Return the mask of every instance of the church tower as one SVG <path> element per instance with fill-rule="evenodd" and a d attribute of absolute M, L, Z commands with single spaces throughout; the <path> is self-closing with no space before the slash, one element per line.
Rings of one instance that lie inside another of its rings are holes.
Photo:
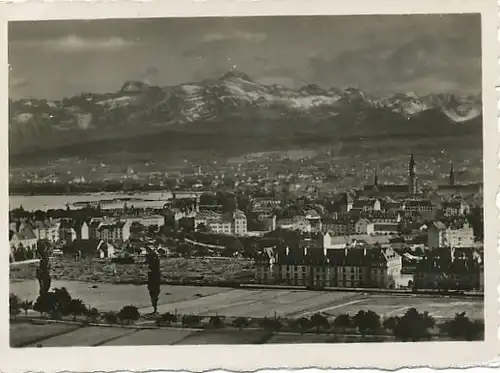
<path fill-rule="evenodd" d="M 455 180 L 454 167 L 452 162 L 451 165 L 449 176 L 449 185 L 451 186 L 455 185 Z"/>
<path fill-rule="evenodd" d="M 375 170 L 373 185 L 376 186 L 378 186 L 378 166 Z"/>
<path fill-rule="evenodd" d="M 413 154 L 411 154 L 409 165 L 409 180 L 408 184 L 409 192 L 410 195 L 414 195 L 417 194 L 418 190 L 418 185 L 416 173 L 416 166 Z"/>

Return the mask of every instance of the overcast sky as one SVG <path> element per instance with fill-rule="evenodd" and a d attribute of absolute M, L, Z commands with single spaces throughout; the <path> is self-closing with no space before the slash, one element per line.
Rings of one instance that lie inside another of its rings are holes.
<path fill-rule="evenodd" d="M 10 94 L 12 98 L 35 97 L 55 99 L 84 92 L 112 92 L 118 90 L 125 80 L 140 79 L 156 85 L 172 85 L 216 77 L 233 68 L 243 71 L 259 82 L 284 84 L 295 88 L 312 82 L 325 87 L 356 87 L 377 95 L 385 95 L 397 92 L 436 93 L 440 92 L 475 93 L 480 91 L 481 77 L 481 53 L 480 14 L 462 15 L 352 16 L 153 19 L 119 20 L 20 22 L 9 24 Z"/>

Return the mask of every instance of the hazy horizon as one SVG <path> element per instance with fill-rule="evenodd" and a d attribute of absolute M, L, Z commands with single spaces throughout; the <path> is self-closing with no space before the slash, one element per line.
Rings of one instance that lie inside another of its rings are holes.
<path fill-rule="evenodd" d="M 452 93 L 472 95 L 481 92 L 481 27 L 480 14 L 464 14 L 442 15 L 425 15 L 253 17 L 209 18 L 186 18 L 10 22 L 9 27 L 9 94 L 11 98 L 36 98 L 57 99 L 85 92 L 103 93 L 117 91 L 126 80 L 140 80 L 155 85 L 174 85 L 217 77 L 232 69 L 244 72 L 261 84 L 282 84 L 291 88 L 297 88 L 309 84 L 317 84 L 324 88 L 354 87 L 375 95 L 384 96 L 396 93 L 413 92 L 420 95 L 434 93 Z"/>

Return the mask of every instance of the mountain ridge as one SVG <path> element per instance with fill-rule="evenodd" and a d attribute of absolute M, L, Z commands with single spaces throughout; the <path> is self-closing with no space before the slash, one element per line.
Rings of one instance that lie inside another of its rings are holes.
<path fill-rule="evenodd" d="M 165 137 L 166 147 L 170 142 L 167 133 L 174 132 L 218 135 L 222 139 L 230 137 L 235 141 L 246 135 L 279 136 L 286 140 L 302 133 L 334 139 L 348 136 L 395 135 L 431 135 L 481 133 L 482 111 L 481 97 L 477 96 L 461 96 L 453 94 L 441 94 L 419 96 L 413 93 L 401 93 L 383 98 L 376 98 L 357 88 L 324 88 L 316 84 L 307 84 L 297 89 L 276 85 L 265 85 L 259 83 L 243 72 L 236 70 L 231 70 L 217 78 L 163 87 L 148 84 L 139 80 L 128 80 L 115 92 L 99 94 L 86 93 L 57 100 L 22 99 L 9 101 L 9 130 L 10 152 L 12 156 L 63 148 L 69 144 L 86 144 L 106 140 L 147 137 L 155 133 Z"/>

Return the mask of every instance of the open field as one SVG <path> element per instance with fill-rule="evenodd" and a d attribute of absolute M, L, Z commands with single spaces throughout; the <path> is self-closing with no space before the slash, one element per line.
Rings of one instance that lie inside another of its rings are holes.
<path fill-rule="evenodd" d="M 270 337 L 270 332 L 265 331 L 247 330 L 210 330 L 206 331 L 200 331 L 194 332 L 182 340 L 175 343 L 181 345 L 206 344 L 257 344 L 264 343 Z"/>
<path fill-rule="evenodd" d="M 273 333 L 269 331 L 261 330 L 201 330 L 168 328 L 164 329 L 134 329 L 115 326 L 93 326 L 81 327 L 73 325 L 50 324 L 42 325 L 36 325 L 36 330 L 31 337 L 25 332 L 35 326 L 29 323 L 10 325 L 12 347 L 58 347 L 81 346 L 170 345 L 229 344 L 254 344 L 311 343 L 359 342 L 361 336 L 307 333 L 303 334 L 295 333 Z M 371 341 L 393 341 L 393 336 L 377 336 L 365 337 L 364 342 Z"/>
<path fill-rule="evenodd" d="M 11 346 L 25 346 L 31 343 L 35 343 L 40 340 L 45 340 L 54 336 L 74 331 L 80 328 L 80 325 L 57 324 L 50 324 L 46 325 L 42 324 L 20 323 L 10 323 L 10 340 Z"/>
<path fill-rule="evenodd" d="M 66 287 L 71 295 L 76 298 L 81 298 L 87 306 L 94 307 L 102 311 L 117 311 L 123 306 L 132 304 L 139 308 L 146 308 L 150 306 L 150 298 L 146 286 L 131 285 L 99 284 L 71 281 L 52 280 L 52 288 Z M 204 297 L 228 291 L 226 288 L 185 286 L 174 286 L 162 285 L 160 295 L 160 303 L 173 303 L 190 299 L 196 299 L 200 297 Z M 25 281 L 10 283 L 10 292 L 14 293 L 23 299 L 35 300 L 38 295 L 38 284 L 36 280 L 27 280 Z"/>
<path fill-rule="evenodd" d="M 268 344 L 286 344 L 319 343 L 339 343 L 360 342 L 360 337 L 352 335 L 340 335 L 318 334 L 310 333 L 306 334 L 286 333 L 277 333 L 270 336 L 270 338 L 265 342 Z M 371 336 L 363 338 L 363 342 L 375 342 L 394 341 L 393 336 Z"/>
<path fill-rule="evenodd" d="M 147 329 L 145 330 L 136 330 L 121 337 L 104 343 L 103 346 L 116 346 L 139 345 L 173 345 L 189 337 L 191 334 L 196 333 L 191 330 L 173 329 Z"/>
<path fill-rule="evenodd" d="M 279 289 L 260 289 L 256 290 L 206 287 L 162 285 L 159 300 L 159 313 L 168 312 L 182 314 L 194 314 L 203 316 L 220 315 L 231 317 L 255 317 L 276 316 L 296 318 L 304 316 L 308 317 L 317 312 L 332 316 L 345 313 L 354 314 L 361 310 L 371 310 L 383 317 L 403 315 L 409 308 L 414 307 L 420 312 L 428 311 L 435 319 L 453 318 L 456 313 L 465 311 L 468 317 L 482 320 L 484 304 L 483 299 L 477 298 L 413 295 L 374 294 L 334 291 L 335 292 Z M 117 311 L 123 306 L 132 304 L 140 308 L 141 313 L 151 312 L 149 295 L 146 286 L 109 284 L 93 284 L 81 282 L 61 281 L 53 281 L 52 287 L 66 287 L 73 297 L 80 298 L 90 307 L 95 307 L 101 311 L 113 310 Z M 10 283 L 10 290 L 22 299 L 34 300 L 37 296 L 38 286 L 35 280 Z"/>
<path fill-rule="evenodd" d="M 115 327 L 94 327 L 84 327 L 40 341 L 36 343 L 29 344 L 25 347 L 36 347 L 41 344 L 44 347 L 60 347 L 83 346 L 94 346 L 101 345 L 108 341 L 134 333 L 137 330 Z"/>

